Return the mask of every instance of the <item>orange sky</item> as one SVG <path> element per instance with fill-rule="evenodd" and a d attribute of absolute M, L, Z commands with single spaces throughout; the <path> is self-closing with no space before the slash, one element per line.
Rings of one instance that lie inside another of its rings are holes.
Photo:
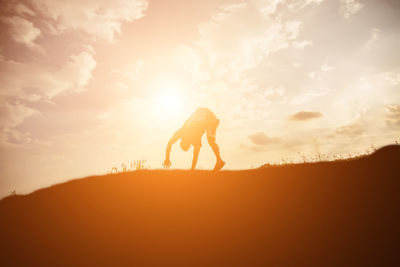
<path fill-rule="evenodd" d="M 258 0 L 250 1 L 228 0 L 187 1 L 105 0 L 28 0 L 24 1 L 2 1 L 0 15 L 0 175 L 0 197 L 14 190 L 20 193 L 85 175 L 106 173 L 113 167 L 138 159 L 146 159 L 151 168 L 160 168 L 164 157 L 165 146 L 172 134 L 198 106 L 208 106 L 222 120 L 216 138 L 228 169 L 248 168 L 287 158 L 301 160 L 298 153 L 314 157 L 318 151 L 325 154 L 365 152 L 372 144 L 377 147 L 400 140 L 400 30 L 400 2 L 395 0 Z M 191 153 L 182 151 L 174 146 L 171 160 L 174 168 L 190 168 Z M 215 160 L 204 139 L 198 165 L 202 169 L 212 169 Z"/>

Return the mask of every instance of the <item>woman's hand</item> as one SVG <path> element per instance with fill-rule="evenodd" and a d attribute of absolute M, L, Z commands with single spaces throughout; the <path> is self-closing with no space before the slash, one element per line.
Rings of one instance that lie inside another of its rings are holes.
<path fill-rule="evenodd" d="M 169 159 L 165 159 L 164 163 L 161 165 L 165 168 L 170 168 L 171 167 L 171 163 Z"/>

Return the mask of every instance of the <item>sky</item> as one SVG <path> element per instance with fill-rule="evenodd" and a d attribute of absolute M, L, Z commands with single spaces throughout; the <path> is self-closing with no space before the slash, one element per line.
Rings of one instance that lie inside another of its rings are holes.
<path fill-rule="evenodd" d="M 364 153 L 378 147 L 400 141 L 400 0 L 206 0 L 198 1 L 176 0 L 69 0 L 10 0 L 0 2 L 0 198 L 13 192 L 24 193 L 74 178 L 107 173 L 115 166 L 120 169 L 121 164 L 143 159 L 150 169 L 161 168 L 168 140 L 198 106 L 211 108 L 221 122 L 216 135 L 227 169 L 253 168 L 269 162 L 301 161 L 303 156 L 311 159 L 320 154 L 328 156 Z M 171 151 L 172 168 L 190 168 L 192 152 L 183 152 L 176 144 Z M 204 137 L 198 164 L 199 169 L 212 169 L 216 162 Z"/>

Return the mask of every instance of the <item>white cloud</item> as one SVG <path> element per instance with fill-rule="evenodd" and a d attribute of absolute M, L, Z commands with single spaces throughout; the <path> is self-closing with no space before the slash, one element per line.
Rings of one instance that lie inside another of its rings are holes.
<path fill-rule="evenodd" d="M 320 4 L 325 0 L 292 0 L 288 5 L 288 9 L 296 12 L 306 7 L 311 4 Z"/>
<path fill-rule="evenodd" d="M 9 128 L 5 128 L 0 131 L 0 144 L 3 150 L 6 147 L 15 147 L 19 146 L 20 147 L 24 147 L 30 144 L 34 141 L 38 141 L 37 140 L 33 140 L 31 134 L 28 132 L 22 132 Z"/>
<path fill-rule="evenodd" d="M 295 48 L 298 49 L 303 49 L 313 44 L 313 42 L 309 40 L 303 40 L 301 41 L 295 41 L 292 43 Z"/>
<path fill-rule="evenodd" d="M 148 4 L 146 0 L 130 0 L 132 1 L 120 0 L 111 1 L 105 0 L 89 0 L 85 1 L 75 0 L 68 1 L 60 0 L 32 0 L 36 8 L 41 11 L 44 15 L 49 17 L 57 22 L 56 27 L 59 31 L 62 31 L 70 29 L 80 29 L 88 33 L 106 40 L 111 41 L 113 40 L 115 33 L 120 33 L 122 22 L 131 22 L 144 16 L 144 12 L 147 8 Z"/>
<path fill-rule="evenodd" d="M 29 101 L 33 102 L 41 100 L 49 100 L 59 94 L 74 91 L 80 91 L 84 89 L 91 77 L 91 73 L 94 68 L 96 63 L 91 54 L 84 51 L 76 55 L 71 56 L 69 61 L 58 71 L 54 72 L 49 71 L 45 66 L 32 63 L 24 63 L 7 60 L 0 58 L 0 68 L 2 75 L 0 75 L 0 84 L 2 84 L 2 89 L 0 92 L 0 126 L 3 130 L 2 136 L 7 135 L 4 130 L 9 130 L 20 124 L 26 119 L 36 113 L 37 111 L 22 104 L 14 101 Z"/>
<path fill-rule="evenodd" d="M 23 44 L 31 48 L 33 48 L 37 45 L 33 42 L 42 34 L 39 28 L 35 27 L 33 23 L 21 17 L 17 16 L 13 16 L 11 17 L 5 17 L 1 18 L 2 22 L 9 26 L 10 29 L 9 32 L 13 40 L 18 43 Z"/>
<path fill-rule="evenodd" d="M 330 71 L 334 70 L 334 67 L 325 62 L 325 63 L 322 64 L 318 70 L 310 72 L 307 74 L 310 78 L 314 80 L 321 81 L 327 76 Z"/>
<path fill-rule="evenodd" d="M 140 75 L 143 71 L 144 67 L 144 61 L 140 60 L 137 61 L 129 64 L 128 65 L 123 72 L 121 72 L 122 75 L 127 78 L 131 80 L 133 80 L 138 79 Z"/>
<path fill-rule="evenodd" d="M 378 38 L 381 32 L 382 31 L 378 28 L 372 28 L 371 30 L 370 37 L 366 43 L 366 47 L 370 47 Z"/>
<path fill-rule="evenodd" d="M 358 122 L 354 123 L 338 127 L 336 130 L 336 135 L 341 136 L 343 136 L 351 138 L 360 137 L 364 132 L 362 125 Z"/>
<path fill-rule="evenodd" d="M 277 9 L 279 4 L 281 4 L 285 2 L 285 0 L 269 0 L 265 1 L 261 0 L 259 1 L 258 2 L 258 7 L 261 13 L 265 15 L 266 16 L 268 16 L 275 13 Z"/>
<path fill-rule="evenodd" d="M 0 67 L 2 74 L 0 77 L 0 84 L 2 84 L 2 89 L 0 93 L 0 97 L 9 97 L 31 101 L 36 101 L 40 99 L 49 99 L 61 93 L 69 91 L 80 91 L 84 89 L 91 77 L 91 73 L 96 66 L 96 62 L 91 54 L 85 51 L 76 55 L 72 55 L 69 60 L 59 71 L 53 72 L 48 70 L 45 66 L 34 63 L 23 63 L 10 60 L 0 59 Z"/>
<path fill-rule="evenodd" d="M 333 67 L 326 63 L 324 63 L 321 67 L 321 71 L 324 73 L 326 73 L 334 69 Z"/>
<path fill-rule="evenodd" d="M 365 5 L 357 0 L 341 0 L 341 8 L 340 10 L 343 17 L 348 18 L 353 15 L 360 11 L 364 6 Z"/>
<path fill-rule="evenodd" d="M 266 16 L 268 16 L 275 13 L 277 11 L 278 5 L 285 3 L 286 0 L 262 0 L 258 1 L 258 7 L 261 13 L 265 15 Z"/>
<path fill-rule="evenodd" d="M 92 72 L 96 65 L 96 62 L 91 54 L 85 51 L 84 51 L 76 55 L 71 55 L 70 59 L 56 75 L 56 79 L 63 82 L 65 86 L 64 88 L 59 88 L 58 92 L 54 92 L 53 95 L 54 95 L 63 91 L 70 90 L 77 92 L 84 90 L 89 81 L 92 76 Z M 52 97 L 52 95 L 49 96 Z"/>
<path fill-rule="evenodd" d="M 285 24 L 285 28 L 287 35 L 288 33 L 287 38 L 290 40 L 296 39 L 299 33 L 300 29 L 302 23 L 299 21 L 287 21 Z"/>
<path fill-rule="evenodd" d="M 238 5 L 221 8 L 214 14 L 210 20 L 198 25 L 200 37 L 193 46 L 178 50 L 182 58 L 187 59 L 186 69 L 192 70 L 192 77 L 200 77 L 199 82 L 198 96 L 196 100 L 201 104 L 203 98 L 209 107 L 215 109 L 217 113 L 224 114 L 226 127 L 232 129 L 237 129 L 256 122 L 267 121 L 272 124 L 280 119 L 286 120 L 285 115 L 278 111 L 282 103 L 298 105 L 309 101 L 314 98 L 328 94 L 329 89 L 318 89 L 324 86 L 313 87 L 302 83 L 296 84 L 287 79 L 285 67 L 296 63 L 300 73 L 310 66 L 304 66 L 302 59 L 298 54 L 303 51 L 297 51 L 313 44 L 312 40 L 300 39 L 305 22 L 301 16 L 296 17 L 296 12 L 309 5 L 321 3 L 323 1 L 286 1 L 248 1 Z M 292 56 L 285 59 L 286 53 Z M 301 97 L 297 94 L 301 90 Z"/>
<path fill-rule="evenodd" d="M 132 87 L 132 82 L 141 78 L 141 74 L 144 72 L 145 64 L 143 60 L 136 60 L 136 61 L 129 63 L 121 68 L 117 68 L 111 72 L 119 76 L 118 77 L 115 85 L 118 91 L 125 91 Z"/>
<path fill-rule="evenodd" d="M 198 48 L 203 49 L 207 58 L 207 62 L 211 68 L 220 69 L 225 69 L 224 73 L 230 73 L 237 78 L 239 77 L 241 72 L 253 68 L 271 54 L 288 47 L 290 41 L 295 41 L 300 31 L 302 23 L 296 20 L 290 20 L 284 21 L 267 16 L 255 9 L 253 5 L 248 4 L 222 10 L 209 21 L 198 25 L 201 39 L 197 42 Z M 308 45 L 304 42 L 303 46 Z"/>
<path fill-rule="evenodd" d="M 22 3 L 16 3 L 14 7 L 13 7 L 15 11 L 18 15 L 27 15 L 34 16 L 35 14 L 35 12 L 30 8 L 26 5 Z"/>
<path fill-rule="evenodd" d="M 49 100 L 59 94 L 74 91 L 80 91 L 84 89 L 90 79 L 96 63 L 91 54 L 84 51 L 76 55 L 72 55 L 69 60 L 59 71 L 53 72 L 49 71 L 45 66 L 32 63 L 24 63 L 7 60 L 0 57 L 0 71 L 1 69 L 0 82 L 2 89 L 0 92 L 0 139 L 1 145 L 22 145 L 30 142 L 30 138 L 29 133 L 25 133 L 15 130 L 14 127 L 22 123 L 31 116 L 40 112 L 21 103 L 21 101 L 29 101 L 33 102 L 41 100 Z"/>
<path fill-rule="evenodd" d="M 38 111 L 35 110 L 24 105 L 20 103 L 10 104 L 12 103 L 1 103 L 0 106 L 0 129 L 8 129 L 16 126 L 23 122 L 25 119 L 29 117 L 38 112 Z"/>
<path fill-rule="evenodd" d="M 389 85 L 394 86 L 400 85 L 400 72 L 396 72 L 392 71 L 393 72 L 386 72 L 381 74 L 380 76 L 383 80 L 389 84 Z"/>
<path fill-rule="evenodd" d="M 299 105 L 304 104 L 311 101 L 312 99 L 320 97 L 327 95 L 330 91 L 331 90 L 324 88 L 320 88 L 322 89 L 314 90 L 308 90 L 302 93 L 300 93 L 291 99 L 290 103 L 293 105 Z"/>
<path fill-rule="evenodd" d="M 387 116 L 386 121 L 389 126 L 399 127 L 397 128 L 400 129 L 400 104 L 391 104 L 386 107 L 387 111 Z"/>

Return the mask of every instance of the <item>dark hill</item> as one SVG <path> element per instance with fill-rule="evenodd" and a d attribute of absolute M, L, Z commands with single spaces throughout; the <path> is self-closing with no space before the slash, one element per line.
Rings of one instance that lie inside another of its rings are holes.
<path fill-rule="evenodd" d="M 253 170 L 212 172 L 206 171 L 171 171 L 151 170 L 84 178 L 49 187 L 24 196 L 11 196 L 0 201 L 0 266 L 60 266 L 122 266 L 269 266 L 344 266 L 399 266 L 400 228 L 400 146 L 391 146 L 379 150 L 371 156 L 351 161 L 292 165 Z"/>

